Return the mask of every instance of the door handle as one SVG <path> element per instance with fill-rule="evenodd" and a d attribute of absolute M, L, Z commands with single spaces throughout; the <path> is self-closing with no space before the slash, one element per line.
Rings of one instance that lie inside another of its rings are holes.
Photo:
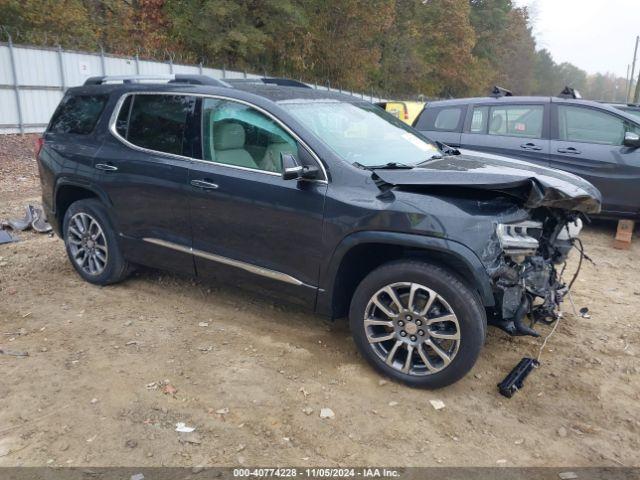
<path fill-rule="evenodd" d="M 524 149 L 529 150 L 539 151 L 542 150 L 542 147 L 538 146 L 533 143 L 528 143 L 520 145 L 520 148 Z"/>
<path fill-rule="evenodd" d="M 566 148 L 559 148 L 558 147 L 557 152 L 561 153 L 574 154 L 581 154 L 581 151 L 580 151 L 573 147 L 570 147 Z"/>
<path fill-rule="evenodd" d="M 219 187 L 218 185 L 212 182 L 205 180 L 199 179 L 201 180 L 192 180 L 191 179 L 190 184 L 195 187 L 205 189 L 218 189 Z"/>
<path fill-rule="evenodd" d="M 110 164 L 104 164 L 100 163 L 95 165 L 95 168 L 100 170 L 107 171 L 117 171 L 118 169 L 119 168 L 115 166 Z"/>

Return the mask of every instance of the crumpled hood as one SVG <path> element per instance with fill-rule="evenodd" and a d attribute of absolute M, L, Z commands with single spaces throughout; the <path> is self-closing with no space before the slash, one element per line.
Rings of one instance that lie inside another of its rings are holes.
<path fill-rule="evenodd" d="M 543 206 L 590 213 L 599 213 L 601 206 L 601 194 L 592 184 L 573 174 L 505 157 L 460 149 L 461 155 L 452 155 L 429 161 L 422 166 L 411 169 L 379 169 L 374 172 L 382 181 L 398 187 L 447 186 L 495 191 L 519 198 L 523 201 L 523 206 L 527 208 L 535 208 Z"/>

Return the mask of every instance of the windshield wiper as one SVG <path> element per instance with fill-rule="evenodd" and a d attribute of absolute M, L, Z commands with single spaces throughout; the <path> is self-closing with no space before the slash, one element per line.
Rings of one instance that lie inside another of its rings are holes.
<path fill-rule="evenodd" d="M 380 169 L 411 169 L 415 166 L 401 163 L 397 162 L 387 162 L 389 163 L 378 165 L 364 165 L 357 163 L 353 164 L 362 168 L 373 170 Z"/>

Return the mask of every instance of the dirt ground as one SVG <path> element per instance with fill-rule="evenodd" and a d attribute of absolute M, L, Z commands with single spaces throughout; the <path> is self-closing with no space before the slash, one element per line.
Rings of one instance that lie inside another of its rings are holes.
<path fill-rule="evenodd" d="M 60 239 L 30 232 L 20 233 L 20 242 L 0 246 L 0 348 L 30 353 L 28 357 L 0 355 L 0 466 L 191 466 L 196 465 L 403 466 L 640 466 L 640 327 L 637 320 L 640 301 L 640 238 L 626 251 L 612 249 L 613 224 L 588 226 L 582 238 L 596 266 L 586 263 L 572 295 L 577 307 L 589 307 L 591 319 L 578 318 L 567 303 L 565 315 L 542 355 L 542 367 L 531 374 L 524 389 L 509 401 L 498 394 L 496 385 L 523 356 L 535 355 L 542 340 L 509 337 L 492 328 L 479 362 L 465 379 L 441 391 L 420 391 L 382 380 L 357 354 L 345 322 L 328 323 L 310 313 L 222 284 L 206 284 L 152 270 L 140 271 L 122 284 L 103 288 L 84 283 L 69 265 Z M 32 137 L 0 136 L 0 219 L 19 217 L 26 202 L 40 202 Z M 177 421 L 196 428 L 192 435 L 175 432 Z M 318 412 L 326 406 L 336 412 L 333 419 L 321 419 Z M 432 399 L 442 400 L 447 407 L 437 411 L 429 404 Z M 551 329 L 540 325 L 543 335 Z"/>

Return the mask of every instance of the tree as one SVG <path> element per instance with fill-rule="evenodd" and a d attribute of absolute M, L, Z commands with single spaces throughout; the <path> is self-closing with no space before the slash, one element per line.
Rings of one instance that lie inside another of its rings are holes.
<path fill-rule="evenodd" d="M 98 37 L 88 11 L 81 0 L 0 0 L 0 23 L 7 27 L 14 37 L 14 41 L 31 44 L 59 45 L 69 48 L 80 48 L 95 49 L 98 42 Z"/>

